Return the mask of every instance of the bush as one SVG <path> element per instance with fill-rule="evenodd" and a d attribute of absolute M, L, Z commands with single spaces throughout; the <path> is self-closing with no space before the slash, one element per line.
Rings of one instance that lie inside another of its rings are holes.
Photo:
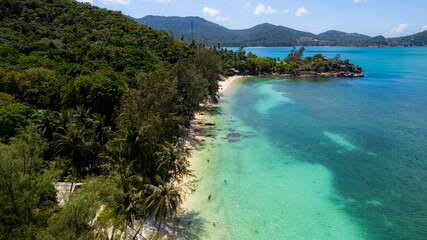
<path fill-rule="evenodd" d="M 11 137 L 15 136 L 21 127 L 27 126 L 30 121 L 29 117 L 30 113 L 30 107 L 26 106 L 27 105 L 16 103 L 18 104 L 10 104 L 4 109 L 0 113 L 0 137 L 7 141 Z"/>

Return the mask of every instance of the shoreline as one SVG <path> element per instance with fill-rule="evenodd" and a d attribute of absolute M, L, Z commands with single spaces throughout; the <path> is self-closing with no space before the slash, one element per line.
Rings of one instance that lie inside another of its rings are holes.
<path fill-rule="evenodd" d="M 251 76 L 240 75 L 236 75 L 231 77 L 226 78 L 226 80 L 222 81 L 218 81 L 219 85 L 218 93 L 216 94 L 220 95 L 224 94 L 224 93 L 231 85 L 234 81 L 242 78 L 249 77 Z"/>
<path fill-rule="evenodd" d="M 200 128 L 204 125 L 204 121 L 208 115 L 205 111 L 195 113 L 194 118 L 190 121 L 190 125 L 188 135 L 183 138 L 183 144 L 184 148 L 190 151 L 196 150 L 195 147 L 199 142 L 203 141 L 201 134 Z M 165 235 L 167 239 L 177 239 L 179 234 L 178 229 L 178 224 L 180 212 L 183 211 L 181 207 L 175 219 L 166 220 L 173 224 L 168 224 L 168 229 L 161 228 L 161 230 Z M 232 83 L 239 79 L 249 76 L 239 75 L 235 75 L 237 76 L 232 76 L 227 78 L 223 81 L 218 80 L 218 90 L 217 95 L 221 96 L 231 87 Z M 213 105 L 212 103 L 206 103 L 205 106 L 209 107 Z M 191 158 L 189 158 L 190 165 L 195 164 L 191 160 Z M 149 231 L 144 232 L 148 233 Z"/>
<path fill-rule="evenodd" d="M 202 111 L 194 114 L 193 118 L 190 122 L 190 126 L 188 129 L 188 134 L 181 141 L 185 149 L 190 151 L 195 150 L 195 146 L 201 141 L 202 141 L 200 129 L 203 124 L 204 126 L 204 121 L 207 116 L 206 111 Z M 177 215 L 174 219 L 167 218 L 160 229 L 160 232 L 165 236 L 161 239 L 177 239 L 178 235 L 178 226 L 180 211 L 182 210 L 181 207 Z M 224 81 L 218 81 L 218 86 L 219 84 L 217 95 L 221 96 L 229 89 L 233 82 L 237 80 L 249 76 L 239 75 L 227 77 Z M 157 231 L 157 222 L 155 222 L 151 219 L 147 218 L 145 222 L 143 227 L 138 235 L 140 237 L 143 239 L 148 237 L 152 233 Z M 212 103 L 206 103 L 205 106 L 209 107 L 213 105 Z M 192 163 L 190 160 L 190 166 Z"/>
<path fill-rule="evenodd" d="M 349 48 L 422 48 L 427 47 L 427 45 L 422 45 L 424 46 L 419 45 L 415 46 L 388 46 L 382 45 L 362 46 L 338 46 L 340 45 L 335 46 L 331 46 L 327 45 L 323 46 L 316 46 L 306 45 L 308 46 L 302 45 L 303 47 L 307 47 L 316 48 L 316 47 L 320 48 L 329 47 L 334 48 L 338 47 Z M 293 46 L 245 46 L 245 49 L 250 48 L 290 48 L 295 47 Z M 231 48 L 239 48 L 239 46 L 225 46 L 223 47 L 228 49 Z M 295 45 L 297 48 L 299 45 Z"/>
<path fill-rule="evenodd" d="M 195 145 L 197 145 L 197 143 L 201 141 L 200 134 L 200 127 L 203 123 L 203 120 L 207 117 L 207 113 L 204 111 L 196 113 L 195 112 L 194 118 L 190 121 L 190 125 L 188 135 L 184 137 L 183 141 L 183 145 L 186 149 L 191 150 L 193 150 Z M 236 75 L 236 76 L 229 77 L 227 78 L 223 81 L 218 81 L 218 86 L 219 84 L 217 95 L 222 96 L 229 89 L 233 82 L 237 80 L 242 78 L 249 77 L 249 76 L 240 75 Z M 211 103 L 207 103 L 206 106 L 208 107 L 212 105 Z"/>

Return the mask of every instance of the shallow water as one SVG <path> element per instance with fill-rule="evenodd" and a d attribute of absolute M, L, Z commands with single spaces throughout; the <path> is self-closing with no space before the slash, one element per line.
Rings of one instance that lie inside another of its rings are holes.
<path fill-rule="evenodd" d="M 332 58 L 337 53 L 363 67 L 366 77 L 362 79 L 308 79 L 300 81 L 269 78 L 246 78 L 235 83 L 214 109 L 216 113 L 209 120 L 218 124 L 207 129 L 217 136 L 207 137 L 198 150 L 193 152 L 192 165 L 196 175 L 201 178 L 196 192 L 187 198 L 179 230 L 181 239 L 427 239 L 427 48 L 396 48 L 378 49 L 356 48 L 307 48 L 306 55 L 312 55 L 320 52 Z M 285 58 L 289 48 L 248 48 L 257 55 Z M 231 131 L 240 135 L 230 136 Z M 208 200 L 208 194 L 212 194 L 212 199 Z"/>

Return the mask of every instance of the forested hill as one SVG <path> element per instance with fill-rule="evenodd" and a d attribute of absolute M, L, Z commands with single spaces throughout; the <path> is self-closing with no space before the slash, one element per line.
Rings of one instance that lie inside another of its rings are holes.
<path fill-rule="evenodd" d="M 179 57 L 176 52 L 176 47 L 166 33 L 148 28 L 136 23 L 125 17 L 119 12 L 110 11 L 85 4 L 78 3 L 72 0 L 51 0 L 44 1 L 34 0 L 30 1 L 10 0 L 2 0 L 0 14 L 0 43 L 14 47 L 18 58 L 31 53 L 32 65 L 29 63 L 28 67 L 37 65 L 35 59 L 46 53 L 51 59 L 56 58 L 60 61 L 70 62 L 89 67 L 93 70 L 105 68 L 122 72 L 127 66 L 143 65 L 146 70 L 153 69 L 165 62 L 175 62 Z M 78 71 L 88 71 L 83 66 Z M 96 63 L 91 61 L 96 59 Z M 63 66 L 67 68 L 72 66 Z"/>
<path fill-rule="evenodd" d="M 381 36 L 373 38 L 369 36 L 357 33 L 349 33 L 333 30 L 328 31 L 316 35 L 311 33 L 265 23 L 248 29 L 238 30 L 232 30 L 211 22 L 199 17 L 174 17 L 152 16 L 150 15 L 139 19 L 133 18 L 136 21 L 150 27 L 157 29 L 164 30 L 168 32 L 172 31 L 175 38 L 180 38 L 183 36 L 185 41 L 190 42 L 192 37 L 191 30 L 191 23 L 193 23 L 193 36 L 194 40 L 204 43 L 209 46 L 214 45 L 216 46 L 218 42 L 227 47 L 237 47 L 241 45 L 247 46 L 263 46 L 267 47 L 284 46 L 355 46 L 359 47 L 382 46 L 423 46 L 427 45 L 427 32 L 420 33 L 405 37 L 386 39 Z"/>
<path fill-rule="evenodd" d="M 186 191 L 192 188 L 192 182 L 182 180 L 192 175 L 188 168 L 187 154 L 179 139 L 185 135 L 190 121 L 205 99 L 216 100 L 217 82 L 221 67 L 221 60 L 214 50 L 204 48 L 202 44 L 195 43 L 187 44 L 171 37 L 165 32 L 149 28 L 133 21 L 120 13 L 69 0 L 1 0 L 0 8 L 0 239 L 122 239 L 136 236 L 141 229 L 142 222 L 137 220 L 152 217 L 160 226 L 166 217 L 175 215 Z M 68 186 L 74 186 L 75 182 L 83 183 L 60 207 L 53 182 L 68 182 Z"/>
<path fill-rule="evenodd" d="M 158 69 L 169 68 L 179 60 L 195 55 L 197 44 L 189 45 L 173 39 L 165 32 L 149 28 L 133 21 L 120 13 L 92 6 L 86 3 L 81 3 L 71 0 L 2 0 L 0 11 L 0 92 L 12 94 L 17 100 L 43 109 L 50 108 L 57 110 L 64 107 L 70 107 L 82 104 L 86 107 L 98 110 L 109 118 L 115 105 L 118 101 L 110 103 L 112 108 L 107 111 L 105 105 L 101 107 L 89 104 L 90 100 L 77 98 L 74 90 L 82 88 L 72 84 L 84 84 L 80 77 L 99 78 L 90 82 L 101 82 L 110 80 L 120 88 L 127 86 L 135 86 L 135 78 L 138 73 L 148 73 Z M 48 83 L 32 82 L 30 77 L 22 77 L 33 72 L 50 81 Z M 101 75 L 104 80 L 100 81 Z"/>

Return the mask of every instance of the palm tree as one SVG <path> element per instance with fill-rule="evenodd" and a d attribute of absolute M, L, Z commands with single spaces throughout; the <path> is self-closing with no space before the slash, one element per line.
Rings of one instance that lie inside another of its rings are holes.
<path fill-rule="evenodd" d="M 44 137 L 50 141 L 52 140 L 52 136 L 56 129 L 56 119 L 58 115 L 58 113 L 49 109 L 38 111 L 37 111 L 33 116 L 37 129 L 39 130 L 43 137 Z"/>
<path fill-rule="evenodd" d="M 58 114 L 57 119 L 57 124 L 56 122 L 57 127 L 57 131 L 56 132 L 60 133 L 65 134 L 68 128 L 68 127 L 72 122 L 73 116 L 75 111 L 73 110 L 75 109 L 69 109 L 65 110 L 61 110 Z"/>
<path fill-rule="evenodd" d="M 98 113 L 92 115 L 94 132 L 95 132 L 95 140 L 102 146 L 104 146 L 107 142 L 110 136 L 112 131 L 110 126 L 107 126 L 105 123 L 105 117 Z"/>
<path fill-rule="evenodd" d="M 192 175 L 190 170 L 188 169 L 189 163 L 187 159 L 189 153 L 182 145 L 178 143 L 174 144 L 170 143 L 166 143 L 163 147 L 162 145 L 163 151 L 156 153 L 159 157 L 156 163 L 157 167 L 157 172 L 163 175 L 163 179 L 166 179 L 166 181 L 170 181 L 174 176 L 174 180 L 178 180 L 187 175 Z"/>
<path fill-rule="evenodd" d="M 150 153 L 150 145 L 147 138 L 142 135 L 139 130 L 134 127 L 129 127 L 127 130 L 126 135 L 124 139 L 124 145 L 123 149 L 126 157 L 128 160 L 135 161 L 133 166 L 137 171 L 141 173 L 145 176 L 145 173 L 150 173 L 150 169 L 151 169 L 150 165 L 148 161 Z"/>
<path fill-rule="evenodd" d="M 107 144 L 107 156 L 104 157 L 110 162 L 115 173 L 119 174 L 120 183 L 119 183 L 123 191 L 119 199 L 117 199 L 118 203 L 117 207 L 111 212 L 115 222 L 121 215 L 124 219 L 124 231 L 126 232 L 128 225 L 132 225 L 134 219 L 138 216 L 145 216 L 144 220 L 142 224 L 144 224 L 147 213 L 144 207 L 145 196 L 144 193 L 144 179 L 141 175 L 136 173 L 132 170 L 134 161 L 130 161 L 124 157 L 125 152 L 123 148 L 125 144 L 124 139 L 115 139 Z M 111 240 L 113 238 L 116 228 L 114 225 L 113 227 Z M 141 226 L 136 232 L 135 237 L 141 229 Z"/>
<path fill-rule="evenodd" d="M 92 126 L 93 122 L 91 116 L 90 109 L 88 109 L 86 110 L 83 105 L 79 105 L 81 106 L 77 106 L 73 116 L 77 123 L 81 124 L 86 129 L 90 129 Z"/>
<path fill-rule="evenodd" d="M 71 160 L 71 164 L 73 169 L 73 174 L 80 174 L 83 167 L 90 167 L 95 162 L 96 156 L 94 149 L 95 145 L 97 144 L 92 141 L 86 139 L 92 134 L 88 131 L 83 130 L 74 125 L 69 125 L 64 134 L 62 133 L 56 133 L 53 135 L 56 140 L 55 145 L 56 143 L 56 153 Z"/>
<path fill-rule="evenodd" d="M 183 185 L 176 185 L 173 183 L 163 181 L 160 176 L 156 175 L 155 178 L 157 185 L 147 184 L 144 185 L 150 193 L 145 202 L 146 206 L 146 209 L 150 211 L 153 215 L 153 221 L 159 220 L 158 231 L 160 230 L 161 225 L 167 217 L 174 218 L 178 210 L 179 205 L 183 202 L 182 196 L 183 192 Z"/>

